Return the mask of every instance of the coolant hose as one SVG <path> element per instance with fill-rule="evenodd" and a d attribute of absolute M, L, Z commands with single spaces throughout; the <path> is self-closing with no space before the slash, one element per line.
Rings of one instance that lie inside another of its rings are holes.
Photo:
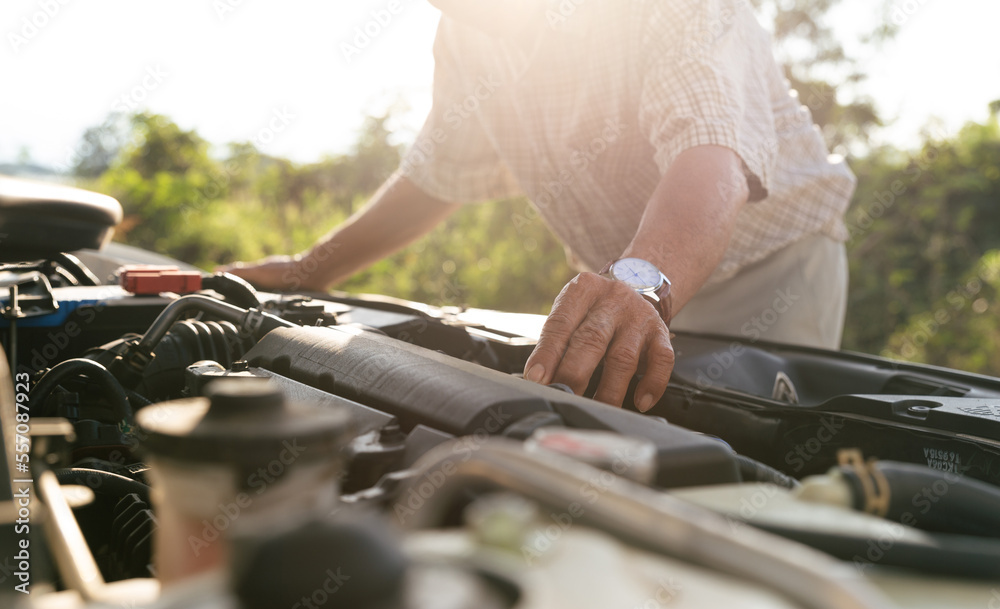
<path fill-rule="evenodd" d="M 184 315 L 192 311 L 202 312 L 232 323 L 243 333 L 258 338 L 279 327 L 298 327 L 298 325 L 257 309 L 245 309 L 202 295 L 187 295 L 174 300 L 164 308 L 145 333 L 135 344 L 130 345 L 120 361 L 115 363 L 112 367 L 115 376 L 120 379 L 123 385 L 134 389 L 141 381 L 145 370 L 154 358 L 153 352 L 170 329 Z"/>
<path fill-rule="evenodd" d="M 76 376 L 83 376 L 99 384 L 119 419 L 128 422 L 132 422 L 132 410 L 124 389 L 114 376 L 101 364 L 92 360 L 81 358 L 73 358 L 59 363 L 43 375 L 29 394 L 29 399 L 33 409 L 41 406 L 54 389 L 67 379 Z"/>
<path fill-rule="evenodd" d="M 979 536 L 1000 537 L 1000 488 L 956 473 L 940 471 L 920 465 L 889 461 L 877 461 L 867 465 L 867 469 L 860 471 L 856 468 L 843 467 L 839 470 L 851 488 L 855 509 L 872 512 L 903 524 L 925 530 Z"/>
<path fill-rule="evenodd" d="M 726 573 L 775 591 L 810 609 L 883 609 L 891 606 L 886 599 L 854 570 L 815 550 L 748 527 L 735 534 L 723 518 L 679 499 L 616 476 L 598 500 L 581 512 L 580 523 L 601 530 L 635 545 Z M 601 472 L 590 466 L 555 454 L 542 457 L 524 452 L 521 442 L 492 438 L 478 445 L 466 462 L 455 458 L 456 444 L 444 443 L 430 450 L 413 466 L 417 473 L 399 492 L 396 508 L 433 475 L 440 476 L 441 482 L 425 501 L 411 511 L 405 526 L 411 530 L 443 526 L 458 501 L 467 499 L 469 489 L 490 486 L 520 494 L 550 509 L 562 509 L 580 499 L 580 485 Z"/>
<path fill-rule="evenodd" d="M 202 287 L 216 291 L 222 295 L 233 304 L 247 308 L 260 308 L 261 304 L 258 294 L 250 284 L 238 276 L 229 273 L 219 272 L 202 280 Z"/>
<path fill-rule="evenodd" d="M 188 295 L 175 300 L 166 306 L 137 344 L 137 350 L 150 354 L 170 328 L 183 314 L 192 310 L 196 310 L 211 314 L 230 322 L 245 330 L 255 330 L 260 335 L 279 327 L 297 327 L 297 325 L 270 314 L 254 310 L 249 310 L 234 306 L 206 296 L 196 295 Z"/>

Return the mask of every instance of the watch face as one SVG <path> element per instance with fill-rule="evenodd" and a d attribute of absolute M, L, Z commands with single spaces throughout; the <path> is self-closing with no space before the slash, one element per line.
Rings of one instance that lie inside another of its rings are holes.
<path fill-rule="evenodd" d="M 624 258 L 615 262 L 610 269 L 611 275 L 616 279 L 625 283 L 635 290 L 649 290 L 657 288 L 661 282 L 661 273 L 651 262 L 636 258 Z"/>

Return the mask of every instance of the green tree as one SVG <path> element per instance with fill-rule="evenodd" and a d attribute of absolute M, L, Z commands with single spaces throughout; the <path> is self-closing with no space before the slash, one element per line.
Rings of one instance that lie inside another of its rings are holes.
<path fill-rule="evenodd" d="M 856 165 L 859 181 L 858 193 L 846 219 L 851 233 L 849 248 L 852 278 L 844 348 L 945 364 L 954 360 L 948 351 L 995 353 L 995 345 L 983 351 L 980 338 L 992 335 L 982 329 L 986 325 L 997 326 L 997 317 L 982 314 L 993 310 L 990 274 L 982 271 L 995 261 L 990 251 L 1000 249 L 1000 131 L 995 111 L 984 124 L 969 123 L 952 139 L 929 140 L 916 152 L 906 154 L 882 149 Z M 944 305 L 948 318 L 918 353 L 902 350 L 906 335 L 914 335 L 914 324 L 926 323 Z M 977 328 L 978 336 L 960 340 L 957 330 Z M 982 286 L 973 291 L 967 285 L 977 277 Z M 952 311 L 952 307 L 962 299 L 968 302 Z M 984 320 L 972 325 L 970 319 L 982 316 Z"/>
<path fill-rule="evenodd" d="M 847 4 L 839 0 L 750 0 L 763 24 L 768 24 L 775 41 L 776 55 L 785 67 L 785 73 L 803 104 L 809 108 L 817 125 L 821 128 L 830 147 L 864 148 L 872 130 L 883 124 L 870 98 L 857 93 L 855 86 L 866 78 L 860 54 L 877 50 L 881 44 L 894 36 L 898 29 L 891 18 L 892 0 L 874 0 L 865 10 L 877 16 L 872 27 L 861 33 L 850 54 L 846 49 L 842 34 L 834 30 L 831 16 Z"/>
<path fill-rule="evenodd" d="M 137 246 L 175 255 L 184 259 L 196 256 L 195 252 L 185 251 L 177 239 L 191 228 L 187 225 L 192 217 L 206 212 L 216 200 L 225 195 L 227 184 L 223 170 L 208 156 L 208 144 L 193 131 L 184 131 L 167 118 L 159 115 L 143 113 L 131 117 L 131 142 L 121 149 L 119 155 L 98 181 L 98 188 L 120 199 L 125 213 L 125 220 L 119 230 L 119 238 Z"/>
<path fill-rule="evenodd" d="M 74 175 L 83 178 L 96 178 L 108 170 L 121 150 L 125 146 L 126 140 L 131 131 L 131 121 L 120 113 L 111 113 L 101 124 L 90 127 L 84 133 L 74 152 L 72 171 Z"/>

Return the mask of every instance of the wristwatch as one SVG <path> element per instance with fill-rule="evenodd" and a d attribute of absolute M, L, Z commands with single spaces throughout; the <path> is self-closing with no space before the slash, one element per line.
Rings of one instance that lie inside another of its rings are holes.
<path fill-rule="evenodd" d="M 643 259 L 630 257 L 619 259 L 608 263 L 600 274 L 614 280 L 623 282 L 649 301 L 656 307 L 665 323 L 669 324 L 671 316 L 671 300 L 670 295 L 671 283 L 667 277 L 652 263 Z"/>

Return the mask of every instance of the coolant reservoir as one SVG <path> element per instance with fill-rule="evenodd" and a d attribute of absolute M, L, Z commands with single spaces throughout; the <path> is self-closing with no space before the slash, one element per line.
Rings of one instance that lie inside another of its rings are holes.
<path fill-rule="evenodd" d="M 652 483 L 656 475 L 656 447 L 649 441 L 604 431 L 553 427 L 544 427 L 535 431 L 525 443 L 525 451 L 532 454 L 557 454 L 575 459 L 592 466 L 647 485 Z"/>
<path fill-rule="evenodd" d="M 217 379 L 208 389 L 209 397 L 169 401 L 144 408 L 136 415 L 141 451 L 151 467 L 152 499 L 159 524 L 154 537 L 154 570 L 164 586 L 223 566 L 228 561 L 229 539 L 237 532 L 265 534 L 310 517 L 326 515 L 335 509 L 338 496 L 338 479 L 342 471 L 341 450 L 348 440 L 350 418 L 344 411 L 285 400 L 278 388 L 264 378 Z"/>

